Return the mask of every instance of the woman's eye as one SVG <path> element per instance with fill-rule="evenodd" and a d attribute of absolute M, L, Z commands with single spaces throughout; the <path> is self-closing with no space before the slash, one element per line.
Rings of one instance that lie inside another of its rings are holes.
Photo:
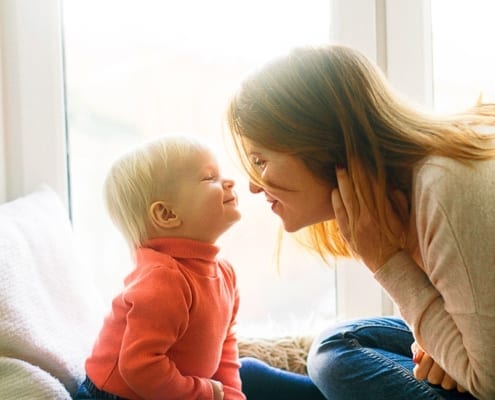
<path fill-rule="evenodd" d="M 267 162 L 257 157 L 253 157 L 252 160 L 253 165 L 260 170 L 263 170 L 265 167 L 266 163 Z"/>

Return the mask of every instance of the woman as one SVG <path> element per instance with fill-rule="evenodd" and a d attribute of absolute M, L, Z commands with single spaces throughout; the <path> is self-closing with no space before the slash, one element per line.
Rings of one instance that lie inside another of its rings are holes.
<path fill-rule="evenodd" d="M 495 399 L 495 131 L 495 107 L 483 104 L 464 114 L 441 118 L 415 109 L 395 95 L 377 68 L 359 52 L 341 45 L 298 49 L 266 66 L 244 81 L 228 107 L 227 120 L 237 150 L 250 177 L 250 190 L 254 193 L 263 193 L 289 233 L 304 228 L 312 248 L 324 256 L 352 256 L 360 259 L 398 306 L 403 319 L 385 317 L 347 322 L 330 328 L 314 342 L 308 360 L 309 376 L 327 399 Z M 245 380 L 244 387 L 254 384 Z"/>

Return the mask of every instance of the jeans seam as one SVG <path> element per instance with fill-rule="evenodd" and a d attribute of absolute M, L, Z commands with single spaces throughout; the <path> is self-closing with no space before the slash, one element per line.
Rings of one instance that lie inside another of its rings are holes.
<path fill-rule="evenodd" d="M 368 356 L 386 364 L 399 373 L 406 379 L 412 383 L 417 384 L 418 386 L 424 393 L 429 398 L 433 400 L 444 400 L 440 397 L 435 393 L 433 393 L 431 387 L 427 384 L 423 382 L 418 380 L 412 376 L 408 370 L 401 366 L 394 363 L 387 358 L 374 351 L 364 347 L 361 347 L 361 350 L 368 355 Z M 357 342 L 353 340 L 353 344 L 357 347 L 361 346 Z"/>
<path fill-rule="evenodd" d="M 348 330 L 343 332 L 344 335 L 348 333 L 358 332 L 364 329 L 375 328 L 385 329 L 389 330 L 400 331 L 407 334 L 411 334 L 411 331 L 408 329 L 394 326 L 390 326 L 378 324 L 370 324 L 366 325 L 358 326 L 351 330 L 351 329 Z"/>

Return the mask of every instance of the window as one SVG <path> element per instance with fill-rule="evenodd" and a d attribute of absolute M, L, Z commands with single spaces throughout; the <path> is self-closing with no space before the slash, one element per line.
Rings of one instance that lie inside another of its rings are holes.
<path fill-rule="evenodd" d="M 248 70 L 261 60 L 297 43 L 324 40 L 329 30 L 332 40 L 354 46 L 381 63 L 395 87 L 428 106 L 434 89 L 436 109 L 456 109 L 469 107 L 483 90 L 485 100 L 494 101 L 493 81 L 487 80 L 473 85 L 470 94 L 460 89 L 461 83 L 478 79 L 494 68 L 491 47 L 494 26 L 487 19 L 493 15 L 492 2 L 476 0 L 430 0 L 403 2 L 391 0 L 319 0 L 299 7 L 293 2 L 272 1 L 263 3 L 231 1 L 218 12 L 219 3 L 209 2 L 210 10 L 205 10 L 206 4 L 178 1 L 177 11 L 166 10 L 166 16 L 150 11 L 153 3 L 149 1 L 131 2 L 140 7 L 132 20 L 121 19 L 131 7 L 130 1 L 107 1 L 45 0 L 41 2 L 0 1 L 0 27 L 2 40 L 1 75 L 0 149 L 6 156 L 0 158 L 0 200 L 12 199 L 36 189 L 41 182 L 49 183 L 65 199 L 67 191 L 64 116 L 66 112 L 70 131 L 71 173 L 74 222 L 88 264 L 97 266 L 101 285 L 110 293 L 122 281 L 116 276 L 126 269 L 127 255 L 122 252 L 123 245 L 101 208 L 100 179 L 111 158 L 139 138 L 136 129 L 151 134 L 145 127 L 156 127 L 156 131 L 194 129 L 185 123 L 209 120 L 208 134 L 218 136 L 220 121 L 195 109 L 198 117 L 188 118 L 181 97 L 174 104 L 182 122 L 172 126 L 163 126 L 164 114 L 155 111 L 166 104 L 162 83 L 148 79 L 147 87 L 159 86 L 155 97 L 145 97 L 133 79 L 138 73 L 137 62 L 145 54 L 154 55 L 152 44 L 169 37 L 180 37 L 190 50 L 196 39 L 204 49 L 202 75 L 211 66 L 212 54 L 218 55 L 223 36 L 239 43 L 230 50 L 245 47 L 250 38 L 262 37 L 262 43 L 254 42 L 260 51 L 257 56 L 250 51 L 230 56 L 224 66 L 241 63 Z M 335 310 L 333 287 L 337 287 L 339 316 L 344 318 L 388 312 L 370 274 L 355 263 L 338 265 L 336 285 L 333 280 L 334 269 L 322 266 L 317 259 L 299 251 L 292 271 L 282 259 L 280 275 L 276 271 L 272 257 L 278 221 L 266 210 L 263 201 L 247 193 L 245 178 L 233 167 L 244 209 L 250 204 L 270 225 L 248 234 L 243 224 L 256 224 L 245 210 L 243 222 L 225 240 L 262 243 L 268 250 L 262 269 L 256 270 L 248 259 L 243 267 L 233 260 L 241 273 L 260 277 L 260 286 L 255 290 L 243 289 L 243 301 L 254 309 L 268 309 L 263 313 L 264 325 L 279 310 L 300 302 L 308 309 L 318 309 L 322 318 L 332 318 Z M 222 85 L 205 86 L 211 96 L 221 97 L 220 91 L 230 92 L 229 82 L 236 82 L 244 71 L 223 70 Z M 63 9 L 66 62 L 67 110 L 63 102 L 61 19 L 60 5 Z M 130 39 L 139 53 L 128 52 L 121 31 L 146 33 L 151 44 L 136 35 Z M 160 34 L 157 26 L 166 30 L 172 19 L 190 21 L 179 33 Z M 104 96 L 115 90 L 121 96 L 129 97 L 120 111 Z M 308 303 L 289 295 L 288 287 L 295 284 L 294 297 L 315 292 L 315 301 Z M 309 279 L 307 284 L 297 281 L 316 269 L 324 270 L 323 276 Z M 147 120 L 137 121 L 130 111 L 146 107 Z M 260 295 L 274 297 L 278 303 L 269 305 L 257 300 Z M 205 17 L 213 14 L 231 23 L 228 27 Z M 191 78 L 186 83 L 177 81 L 185 89 L 205 80 Z M 288 238 L 283 245 L 284 258 L 291 260 L 287 247 L 295 247 Z M 187 31 L 190 25 L 202 28 L 200 36 Z M 246 315 L 245 320 L 258 321 L 258 316 Z M 288 32 L 280 27 L 282 23 L 293 26 Z M 434 60 L 434 88 L 430 60 Z M 329 16 L 329 26 L 319 23 Z M 105 108 L 93 107 L 92 99 Z M 300 312 L 284 319 L 302 317 Z M 222 243 L 225 250 L 231 249 L 230 243 Z M 433 23 L 433 41 L 428 33 Z M 155 60 L 165 52 L 154 52 Z M 213 25 L 217 30 L 216 36 L 210 32 Z M 103 243 L 105 237 L 113 237 L 112 241 Z M 195 74 L 185 69 L 190 78 Z M 99 243 L 90 248 L 87 243 Z M 255 10 L 254 18 L 248 10 Z M 125 71 L 125 65 L 134 67 Z M 126 95 L 133 90 L 134 97 Z"/>
<path fill-rule="evenodd" d="M 222 139 L 223 112 L 228 99 L 243 76 L 261 62 L 296 45 L 327 42 L 329 37 L 330 0 L 302 1 L 174 1 L 87 1 L 64 0 L 63 11 L 72 214 L 74 227 L 85 263 L 95 267 L 95 278 L 108 299 L 114 294 L 132 265 L 125 245 L 106 215 L 101 196 L 103 179 L 112 160 L 128 147 L 154 135 L 179 131 L 200 134 L 216 145 L 225 171 L 235 178 L 243 219 L 221 238 L 220 245 L 223 253 L 236 267 L 242 297 L 239 319 L 240 331 L 245 334 L 265 334 L 302 332 L 335 317 L 335 269 L 298 246 L 288 237 L 283 241 L 279 270 L 275 261 L 275 245 L 279 224 L 278 218 L 271 213 L 264 200 L 248 193 L 247 179 L 226 149 Z"/>
<path fill-rule="evenodd" d="M 495 36 L 495 26 L 492 19 L 495 14 L 495 3 L 487 0 L 431 0 L 432 10 L 433 81 L 434 93 L 434 105 L 436 110 L 452 112 L 462 111 L 474 106 L 480 94 L 485 102 L 495 102 L 495 53 L 492 49 L 492 43 Z"/>

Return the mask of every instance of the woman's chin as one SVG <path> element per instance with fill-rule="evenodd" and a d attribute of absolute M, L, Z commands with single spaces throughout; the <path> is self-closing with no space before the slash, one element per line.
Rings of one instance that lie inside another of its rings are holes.
<path fill-rule="evenodd" d="M 304 228 L 321 223 L 335 219 L 335 218 L 336 217 L 332 216 L 329 218 L 323 218 L 312 221 L 310 221 L 306 223 L 299 223 L 297 224 L 292 222 L 282 220 L 283 227 L 285 231 L 289 233 L 293 233 L 298 231 Z"/>
<path fill-rule="evenodd" d="M 287 223 L 283 221 L 282 220 L 283 227 L 286 232 L 291 233 L 297 232 L 299 230 L 303 228 L 304 228 L 304 226 Z"/>

